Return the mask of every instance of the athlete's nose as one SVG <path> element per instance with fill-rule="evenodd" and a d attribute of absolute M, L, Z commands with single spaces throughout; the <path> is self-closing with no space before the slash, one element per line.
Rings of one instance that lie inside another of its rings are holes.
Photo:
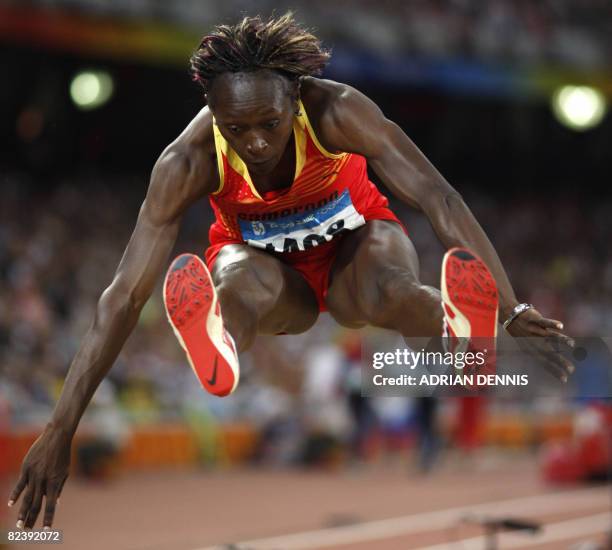
<path fill-rule="evenodd" d="M 262 155 L 268 147 L 267 143 L 264 139 L 260 138 L 255 138 L 254 140 L 247 144 L 247 150 L 249 154 L 255 157 Z"/>

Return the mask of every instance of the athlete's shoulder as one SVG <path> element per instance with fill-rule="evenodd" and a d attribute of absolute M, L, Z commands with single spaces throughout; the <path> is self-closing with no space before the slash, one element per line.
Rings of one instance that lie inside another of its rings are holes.
<path fill-rule="evenodd" d="M 335 98 L 347 90 L 351 86 L 332 80 L 309 76 L 305 76 L 300 79 L 300 89 L 302 99 L 306 101 L 313 100 L 322 101 L 328 103 L 332 102 Z"/>
<path fill-rule="evenodd" d="M 345 84 L 331 80 L 313 77 L 303 77 L 300 82 L 300 95 L 310 121 L 316 127 L 320 127 L 321 123 L 339 106 L 354 89 Z"/>
<path fill-rule="evenodd" d="M 359 143 L 353 143 L 356 133 L 364 133 L 372 130 L 372 123 L 376 123 L 383 118 L 382 113 L 373 101 L 352 86 L 331 80 L 308 77 L 302 79 L 301 90 L 302 100 L 312 126 L 319 140 L 328 150 L 338 152 L 360 152 Z"/>
<path fill-rule="evenodd" d="M 350 85 L 332 80 L 312 77 L 302 77 L 300 87 L 302 100 L 308 112 L 310 118 L 315 117 L 320 117 L 332 114 L 338 115 L 345 111 L 357 108 L 363 101 L 372 102 L 363 93 Z"/>

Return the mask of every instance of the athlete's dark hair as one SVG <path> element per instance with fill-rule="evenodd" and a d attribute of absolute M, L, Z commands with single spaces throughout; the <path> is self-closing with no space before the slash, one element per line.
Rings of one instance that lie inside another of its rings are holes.
<path fill-rule="evenodd" d="M 214 78 L 224 72 L 247 72 L 262 69 L 270 69 L 275 70 L 292 80 L 307 75 L 319 75 L 329 60 L 331 52 L 323 48 L 317 38 L 294 20 L 293 13 L 290 11 L 280 17 L 264 20 L 259 16 L 245 17 L 235 25 L 218 25 L 211 34 L 204 36 L 198 48 L 192 55 L 190 63 L 193 80 L 199 83 L 207 92 Z"/>

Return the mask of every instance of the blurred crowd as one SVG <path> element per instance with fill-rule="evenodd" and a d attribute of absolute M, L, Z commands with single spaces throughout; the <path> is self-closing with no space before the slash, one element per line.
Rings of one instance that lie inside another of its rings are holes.
<path fill-rule="evenodd" d="M 22 173 L 3 176 L 0 221 L 0 401 L 8 402 L 13 426 L 41 425 L 47 422 L 69 365 L 93 318 L 97 298 L 111 280 L 133 226 L 147 183 L 137 178 L 107 180 L 85 175 L 48 188 L 38 187 Z M 260 337 L 251 351 L 243 355 L 241 384 L 232 399 L 216 399 L 201 391 L 166 321 L 159 287 L 145 307 L 138 326 L 97 394 L 83 421 L 118 442 L 126 437 L 131 425 L 169 420 L 232 421 L 247 419 L 266 435 L 267 447 L 261 451 L 279 458 L 308 454 L 330 443 L 323 439 L 305 450 L 301 436 L 306 433 L 348 434 L 349 443 L 360 449 L 364 444 L 359 435 L 376 418 L 391 427 L 408 422 L 419 405 L 403 399 L 382 399 L 366 405 L 359 398 L 359 332 L 342 330 L 325 314 L 313 329 L 303 336 Z M 521 198 L 520 194 L 502 203 L 475 191 L 465 197 L 492 239 L 510 275 L 520 300 L 533 302 L 545 315 L 564 320 L 569 335 L 608 336 L 612 331 L 612 256 L 609 250 L 612 222 L 610 202 L 580 202 L 575 198 Z M 420 254 L 423 282 L 437 285 L 443 250 L 423 216 L 395 204 Z M 212 213 L 204 201 L 188 212 L 175 253 L 193 251 L 202 253 L 207 243 L 207 230 Z"/>
<path fill-rule="evenodd" d="M 326 44 L 334 46 L 352 46 L 360 50 L 369 49 L 385 53 L 389 52 L 431 57 L 463 57 L 486 61 L 572 65 L 584 69 L 607 65 L 612 47 L 610 26 L 612 6 L 607 0 L 592 0 L 581 2 L 569 0 L 547 0 L 539 2 L 524 0 L 496 0 L 484 3 L 473 0 L 377 0 L 342 0 L 331 2 L 323 0 L 262 0 L 256 3 L 240 0 L 229 0 L 225 2 L 203 2 L 199 0 L 182 0 L 176 3 L 156 0 L 28 0 L 29 4 L 46 7 L 69 9 L 88 13 L 175 22 L 204 32 L 215 23 L 234 21 L 238 14 L 280 13 L 289 8 L 295 10 L 300 20 L 315 28 Z"/>

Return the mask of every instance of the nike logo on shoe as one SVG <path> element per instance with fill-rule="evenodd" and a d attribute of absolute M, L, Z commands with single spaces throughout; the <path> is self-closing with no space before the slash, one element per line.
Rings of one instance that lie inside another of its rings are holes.
<path fill-rule="evenodd" d="M 214 386 L 216 382 L 217 375 L 218 357 L 216 354 L 215 357 L 213 369 L 213 373 L 211 377 L 212 378 L 205 380 L 212 386 Z"/>

